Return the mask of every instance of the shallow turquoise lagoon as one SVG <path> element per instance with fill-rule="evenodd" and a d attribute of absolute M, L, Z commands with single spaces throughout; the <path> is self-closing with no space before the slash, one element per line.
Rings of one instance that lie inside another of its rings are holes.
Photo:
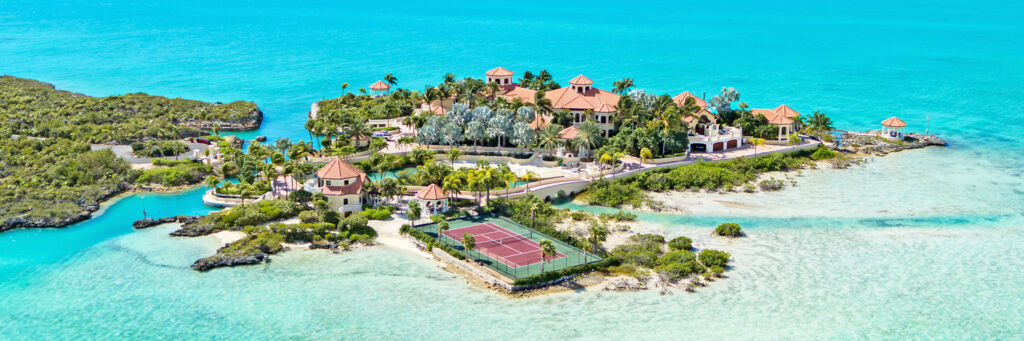
<path fill-rule="evenodd" d="M 734 194 L 687 206 L 689 214 L 640 213 L 641 230 L 693 237 L 697 246 L 727 249 L 736 259 L 729 278 L 692 294 L 582 292 L 513 300 L 471 286 L 417 256 L 381 246 L 338 255 L 315 252 L 288 252 L 266 265 L 194 273 L 187 265 L 218 247 L 212 238 L 170 238 L 171 226 L 133 232 L 129 224 L 141 216 L 141 197 L 131 196 L 116 202 L 95 219 L 63 229 L 21 230 L 0 234 L 0 339 L 244 339 L 263 338 L 426 339 L 677 339 L 681 337 L 744 339 L 1019 339 L 1024 328 L 1024 236 L 1024 120 L 1019 119 L 1024 80 L 1024 5 L 1013 1 L 710 2 L 592 3 L 525 2 L 518 6 L 463 1 L 392 4 L 316 1 L 298 6 L 261 1 L 98 2 L 0 1 L 0 73 L 52 82 L 59 88 L 98 96 L 139 91 L 213 101 L 254 100 L 266 113 L 263 128 L 239 135 L 309 139 L 302 125 L 312 100 L 339 95 L 341 81 L 360 89 L 393 71 L 402 87 L 417 89 L 440 80 L 443 73 L 477 77 L 497 65 L 516 71 L 548 69 L 561 84 L 582 72 L 604 89 L 622 77 L 632 77 L 638 86 L 659 93 L 692 92 L 710 97 L 723 86 L 735 86 L 752 107 L 773 107 L 784 103 L 805 114 L 821 109 L 843 129 L 876 129 L 879 121 L 895 114 L 909 123 L 910 131 L 937 133 L 951 141 L 951 147 L 899 153 L 845 171 L 806 171 L 795 177 L 798 185 L 778 193 Z M 198 189 L 181 194 L 145 196 L 150 216 L 208 213 Z M 724 220 L 742 223 L 749 237 L 730 241 L 710 237 L 711 228 Z"/>

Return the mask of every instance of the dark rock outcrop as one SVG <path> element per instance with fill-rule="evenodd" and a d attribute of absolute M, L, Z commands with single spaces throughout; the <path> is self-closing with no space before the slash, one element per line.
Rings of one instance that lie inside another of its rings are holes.
<path fill-rule="evenodd" d="M 171 233 L 170 236 L 194 237 L 207 235 L 215 232 L 213 223 L 204 222 L 198 217 L 190 217 L 195 219 L 183 220 L 181 228 Z"/>
<path fill-rule="evenodd" d="M 270 260 L 268 255 L 264 253 L 257 253 L 250 255 L 234 255 L 217 253 L 219 254 L 197 260 L 191 267 L 193 270 L 200 271 L 207 271 L 219 267 L 256 264 Z"/>
<path fill-rule="evenodd" d="M 193 223 L 199 219 L 199 217 L 187 216 L 173 216 L 175 217 L 156 218 L 158 219 L 151 218 L 139 220 L 133 223 L 133 228 L 138 229 L 143 229 L 162 224 L 179 222 L 180 223 Z"/>

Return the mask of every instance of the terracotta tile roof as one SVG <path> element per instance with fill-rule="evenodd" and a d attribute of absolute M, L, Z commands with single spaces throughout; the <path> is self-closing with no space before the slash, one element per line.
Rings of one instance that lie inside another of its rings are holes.
<path fill-rule="evenodd" d="M 433 183 L 428 186 L 417 193 L 415 197 L 425 200 L 438 200 L 445 199 L 449 196 L 447 192 L 443 191 L 441 187 Z"/>
<path fill-rule="evenodd" d="M 515 98 L 519 98 L 523 103 L 534 103 L 536 98 L 536 90 L 526 88 L 513 84 L 514 85 L 509 87 L 506 93 L 499 95 L 511 101 L 515 99 Z"/>
<path fill-rule="evenodd" d="M 515 73 L 502 67 L 497 67 L 495 68 L 490 70 L 486 72 L 486 76 L 498 77 L 502 77 L 513 76 L 514 74 Z"/>
<path fill-rule="evenodd" d="M 357 195 L 361 193 L 363 188 L 363 184 L 366 180 L 366 174 L 360 174 L 355 181 L 343 186 L 326 186 L 322 187 L 321 192 L 325 195 L 331 195 L 335 196 L 344 195 Z"/>
<path fill-rule="evenodd" d="M 385 91 L 389 89 L 390 89 L 390 85 L 387 83 L 380 80 L 376 82 L 369 86 L 370 89 L 376 91 Z"/>
<path fill-rule="evenodd" d="M 775 125 L 789 125 L 794 123 L 793 119 L 787 117 L 773 110 L 767 109 L 751 109 L 751 113 L 755 116 L 760 115 L 765 117 L 768 121 L 768 123 Z"/>
<path fill-rule="evenodd" d="M 706 109 L 708 105 L 707 102 L 691 93 L 689 91 L 685 91 L 677 95 L 673 99 L 678 105 L 682 106 L 687 98 L 694 98 L 696 105 L 702 108 Z"/>
<path fill-rule="evenodd" d="M 551 119 L 539 114 L 535 114 L 534 120 L 530 123 L 530 127 L 535 130 L 541 130 L 550 125 L 551 123 Z"/>
<path fill-rule="evenodd" d="M 365 174 L 362 170 L 338 158 L 335 158 L 328 163 L 316 172 L 316 176 L 321 179 L 339 180 L 342 179 L 357 177 Z"/>
<path fill-rule="evenodd" d="M 801 115 L 797 112 L 784 104 L 783 104 L 772 110 L 775 112 L 784 116 L 788 118 L 795 118 Z"/>
<path fill-rule="evenodd" d="M 573 139 L 580 134 L 580 130 L 574 126 L 570 126 L 570 127 L 565 128 L 558 133 L 558 135 L 560 139 L 569 140 Z"/>
<path fill-rule="evenodd" d="M 570 84 L 573 85 L 581 85 L 585 86 L 592 85 L 593 81 L 590 79 L 582 75 L 579 75 L 571 80 L 570 79 Z"/>
<path fill-rule="evenodd" d="M 613 112 L 618 102 L 620 95 L 594 88 L 582 93 L 578 93 L 570 87 L 565 87 L 546 92 L 545 97 L 551 100 L 553 109 L 592 110 L 596 112 Z"/>
<path fill-rule="evenodd" d="M 902 128 L 906 127 L 907 123 L 903 121 L 894 116 L 882 121 L 882 125 L 889 128 Z"/>

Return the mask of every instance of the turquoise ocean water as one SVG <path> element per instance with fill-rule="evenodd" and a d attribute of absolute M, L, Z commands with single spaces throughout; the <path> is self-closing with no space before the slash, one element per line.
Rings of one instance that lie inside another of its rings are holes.
<path fill-rule="evenodd" d="M 694 294 L 580 292 L 512 300 L 472 286 L 415 255 L 383 247 L 336 255 L 314 252 L 286 252 L 269 264 L 196 273 L 186 267 L 218 246 L 212 238 L 168 238 L 171 226 L 133 232 L 129 223 L 141 217 L 142 199 L 134 196 L 117 201 L 95 219 L 63 229 L 20 230 L 0 234 L 0 339 L 242 338 L 465 339 L 638 338 L 661 339 L 688 337 L 782 339 L 1021 339 L 1024 328 L 1024 123 L 1019 113 L 1024 95 L 1024 4 L 1011 1 L 728 2 L 724 3 L 525 2 L 514 5 L 459 1 L 436 3 L 312 2 L 284 5 L 268 1 L 172 2 L 0 1 L 0 73 L 52 82 L 59 88 L 98 96 L 137 91 L 213 101 L 253 100 L 267 114 L 262 129 L 241 135 L 306 138 L 302 123 L 312 100 L 339 95 L 341 81 L 362 88 L 392 71 L 402 87 L 421 89 L 447 72 L 476 77 L 498 65 L 516 71 L 548 69 L 562 84 L 581 72 L 607 89 L 614 80 L 631 76 L 639 87 L 660 93 L 706 92 L 709 98 L 723 86 L 735 86 L 752 107 L 790 106 L 803 113 L 822 109 L 843 129 L 874 129 L 882 119 L 896 114 L 921 133 L 925 128 L 950 140 L 950 147 L 898 153 L 846 171 L 806 171 L 797 176 L 798 185 L 779 193 L 726 195 L 688 215 L 641 214 L 645 230 L 693 237 L 696 245 L 732 251 L 736 265 L 728 278 Z M 145 196 L 150 216 L 204 213 L 199 189 L 179 194 Z M 711 227 L 727 219 L 742 223 L 750 237 L 728 242 L 708 236 Z"/>

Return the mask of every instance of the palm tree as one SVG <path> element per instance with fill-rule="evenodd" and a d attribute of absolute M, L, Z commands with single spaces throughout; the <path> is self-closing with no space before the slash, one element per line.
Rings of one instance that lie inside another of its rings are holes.
<path fill-rule="evenodd" d="M 421 217 L 422 213 L 422 208 L 417 200 L 411 200 L 408 204 L 407 216 L 410 222 L 410 227 L 415 226 L 415 221 Z"/>
<path fill-rule="evenodd" d="M 544 203 L 540 199 L 540 198 L 533 195 L 528 195 L 526 198 L 526 203 L 524 207 L 526 210 L 530 212 L 531 224 L 531 228 L 535 228 L 535 222 L 536 212 L 542 208 Z"/>
<path fill-rule="evenodd" d="M 557 252 L 555 247 L 551 240 L 545 239 L 538 242 L 541 248 L 542 266 L 541 273 L 545 272 L 544 271 L 544 266 L 549 256 L 553 257 L 557 255 Z"/>
<path fill-rule="evenodd" d="M 212 189 L 216 189 L 222 180 L 218 177 L 214 175 L 210 175 L 204 181 L 206 186 Z"/>
<path fill-rule="evenodd" d="M 661 131 L 663 138 L 662 140 L 661 155 L 665 154 L 666 143 L 669 137 L 670 132 L 677 129 L 681 126 L 681 121 L 675 110 L 663 110 L 658 112 L 652 122 L 654 127 Z"/>
<path fill-rule="evenodd" d="M 625 155 L 621 152 L 614 152 L 612 155 L 612 167 L 614 170 L 615 165 L 619 163 L 619 160 Z M 615 173 L 613 170 L 612 175 L 613 179 L 615 177 Z"/>
<path fill-rule="evenodd" d="M 353 138 L 353 142 L 354 146 L 358 149 L 359 145 L 358 144 L 360 139 L 367 138 L 371 135 L 371 130 L 365 121 L 360 120 L 352 123 L 347 127 L 346 132 Z"/>
<path fill-rule="evenodd" d="M 560 130 L 561 132 L 561 127 L 553 124 L 544 128 L 541 132 L 538 141 L 539 147 L 549 150 L 549 155 L 554 154 L 554 150 L 558 147 L 561 142 L 559 135 Z"/>
<path fill-rule="evenodd" d="M 593 251 L 600 247 L 602 242 L 606 240 L 609 232 L 605 226 L 595 222 L 589 229 L 589 234 L 588 243 L 590 247 L 590 251 Z M 586 253 L 585 255 L 585 264 L 586 262 Z"/>
<path fill-rule="evenodd" d="M 599 164 L 603 165 L 606 164 L 611 164 L 613 161 L 612 157 L 613 156 L 608 153 L 603 153 L 605 154 L 602 154 L 599 160 Z"/>
<path fill-rule="evenodd" d="M 464 189 L 464 184 L 460 176 L 454 174 L 448 176 L 444 178 L 442 185 L 442 190 L 449 193 L 449 196 L 453 198 L 459 194 L 461 194 L 462 189 Z"/>
<path fill-rule="evenodd" d="M 587 120 L 579 125 L 579 133 L 575 138 L 579 151 L 578 156 L 582 156 L 584 148 L 588 151 L 600 143 L 600 128 L 596 122 L 592 120 Z"/>
<path fill-rule="evenodd" d="M 513 185 L 519 179 L 510 171 L 501 171 L 501 179 L 505 183 L 506 187 L 506 193 L 505 198 L 507 199 L 509 195 L 510 190 Z"/>
<path fill-rule="evenodd" d="M 613 82 L 613 86 L 614 88 L 613 92 L 622 95 L 626 94 L 630 88 L 634 87 L 634 81 L 630 78 L 624 78 L 621 80 Z"/>
<path fill-rule="evenodd" d="M 439 241 L 440 241 L 444 231 L 446 231 L 450 229 L 450 225 L 448 221 L 444 219 L 444 217 L 440 215 L 433 215 L 432 218 L 433 220 L 436 216 L 437 217 L 436 224 L 437 222 L 438 240 Z"/>
<path fill-rule="evenodd" d="M 427 149 L 423 148 L 417 148 L 410 151 L 410 156 L 413 161 L 418 164 L 425 164 L 428 160 L 432 160 L 434 156 L 433 152 Z"/>
<path fill-rule="evenodd" d="M 215 123 L 212 127 L 212 129 L 211 129 L 214 134 L 215 135 L 219 136 L 219 133 L 221 129 L 220 125 L 217 123 Z"/>
<path fill-rule="evenodd" d="M 384 81 L 391 85 L 396 85 L 397 83 L 397 78 L 391 73 L 387 73 L 384 77 Z"/>
<path fill-rule="evenodd" d="M 830 131 L 834 129 L 833 124 L 830 118 L 820 111 L 817 110 L 812 113 L 812 115 L 807 121 L 808 125 L 812 128 L 819 131 Z"/>
<path fill-rule="evenodd" d="M 641 149 L 640 154 L 641 160 L 641 164 L 644 164 L 646 160 L 647 161 L 648 161 L 654 158 L 653 157 L 652 153 L 649 148 L 645 147 Z"/>
<path fill-rule="evenodd" d="M 454 161 L 459 159 L 458 158 L 462 155 L 462 151 L 457 148 L 451 148 L 447 154 L 447 158 L 451 161 L 451 165 L 454 169 Z"/>
<path fill-rule="evenodd" d="M 349 88 L 349 84 L 346 82 L 344 82 L 341 84 L 342 94 L 345 94 L 347 92 L 347 88 Z"/>
<path fill-rule="evenodd" d="M 765 139 L 761 138 L 752 138 L 748 141 L 754 148 L 754 154 L 756 157 L 757 153 L 757 147 L 759 146 L 763 146 L 765 142 Z"/>
<path fill-rule="evenodd" d="M 475 237 L 471 234 L 465 233 L 463 235 L 462 242 L 466 252 L 466 259 L 468 263 L 470 261 L 469 252 L 471 250 L 476 246 Z"/>
<path fill-rule="evenodd" d="M 525 173 L 520 179 L 526 182 L 526 192 L 529 193 L 529 188 L 530 182 L 535 181 L 540 179 L 539 175 L 533 171 L 528 169 Z"/>

